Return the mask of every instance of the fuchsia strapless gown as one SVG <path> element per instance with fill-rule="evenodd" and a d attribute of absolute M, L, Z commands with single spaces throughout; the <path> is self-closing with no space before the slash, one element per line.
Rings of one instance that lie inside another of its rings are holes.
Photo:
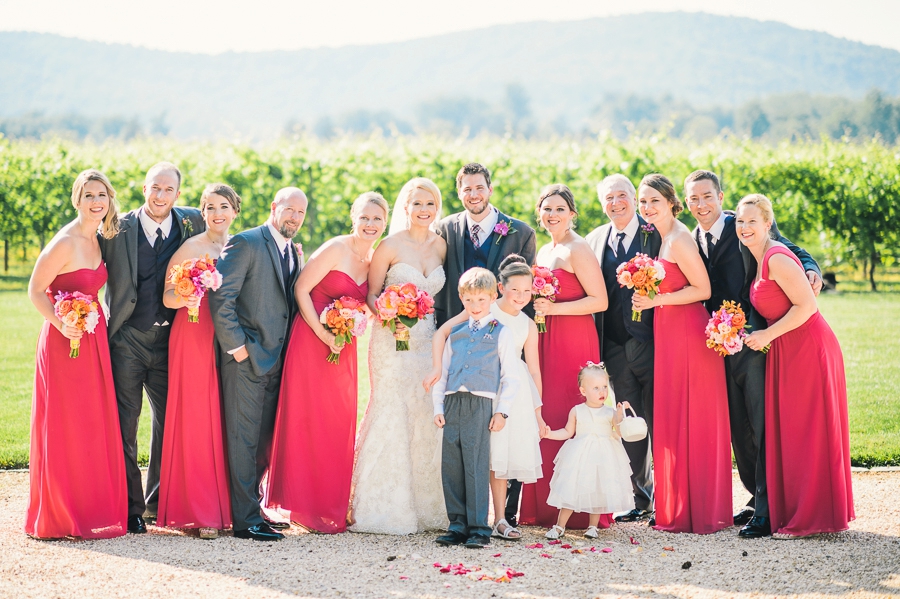
<path fill-rule="evenodd" d="M 346 520 L 349 504 L 357 418 L 357 389 L 358 371 L 356 338 L 341 350 L 339 364 L 329 364 L 326 359 L 330 351 L 301 316 L 294 322 L 285 359 L 267 485 L 266 502 L 269 507 L 279 507 L 291 511 L 291 520 L 315 531 L 326 533 L 340 533 L 346 531 Z M 367 281 L 358 286 L 348 274 L 332 269 L 312 291 L 311 298 L 318 314 L 338 297 L 348 296 L 365 303 L 368 287 Z"/>
<path fill-rule="evenodd" d="M 29 478 L 30 494 L 24 532 L 38 538 L 107 538 L 124 535 L 127 528 L 127 495 L 124 458 L 109 351 L 105 318 L 102 314 L 94 333 L 82 336 L 79 357 L 69 358 L 70 342 L 45 320 L 38 340 L 32 413 Z M 107 279 L 107 269 L 102 263 L 96 270 L 83 269 L 59 275 L 53 282 L 48 293 L 51 297 L 60 291 L 79 291 L 95 298 Z"/>
<path fill-rule="evenodd" d="M 654 315 L 654 423 L 653 450 L 655 489 L 656 529 L 670 532 L 712 533 L 733 525 L 732 508 L 732 469 L 728 407 L 724 362 L 716 352 L 706 347 L 704 331 L 710 317 L 700 302 L 690 304 L 656 307 Z M 689 284 L 677 264 L 662 259 L 667 275 L 660 285 L 660 293 L 675 292 Z"/>

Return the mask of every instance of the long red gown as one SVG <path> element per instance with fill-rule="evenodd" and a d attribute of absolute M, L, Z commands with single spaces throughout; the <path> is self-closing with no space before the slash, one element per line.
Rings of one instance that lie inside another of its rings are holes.
<path fill-rule="evenodd" d="M 204 300 L 199 307 L 199 323 L 188 323 L 187 308 L 178 309 L 172 327 L 169 344 L 169 382 L 161 464 L 159 503 L 157 521 L 162 526 L 185 528 L 209 527 L 224 530 L 231 526 L 230 496 L 227 457 L 223 437 L 222 408 L 214 344 L 214 328 L 208 302 Z"/>
<path fill-rule="evenodd" d="M 546 332 L 539 335 L 539 353 L 542 382 L 542 417 L 553 431 L 565 427 L 571 408 L 585 401 L 580 393 L 577 382 L 578 371 L 589 361 L 600 362 L 600 349 L 592 314 L 582 315 L 552 315 L 546 317 Z M 523 485 L 520 524 L 550 527 L 556 524 L 559 510 L 547 504 L 550 476 L 546 475 L 533 484 Z M 562 269 L 552 270 L 560 285 L 560 290 L 555 303 L 575 301 L 584 298 L 586 294 L 576 275 Z M 553 464 L 556 456 L 564 442 L 542 438 L 540 445 L 543 464 Z M 573 514 L 566 526 L 573 529 L 585 529 L 588 525 L 588 516 L 584 514 Z M 608 528 L 611 523 L 610 515 L 602 515 L 600 521 L 601 528 Z"/>
<path fill-rule="evenodd" d="M 356 338 L 342 349 L 338 364 L 329 364 L 326 360 L 330 351 L 301 316 L 294 322 L 285 359 L 265 498 L 269 507 L 278 507 L 291 511 L 291 520 L 313 530 L 325 533 L 340 533 L 346 531 L 346 519 L 349 506 L 357 417 L 357 388 L 358 372 Z M 310 293 L 317 314 L 336 299 L 346 295 L 365 303 L 368 287 L 367 281 L 358 285 L 348 274 L 332 269 Z"/>
<path fill-rule="evenodd" d="M 70 342 L 45 320 L 38 340 L 32 413 L 29 478 L 30 494 L 24 530 L 29 535 L 40 538 L 108 538 L 124 535 L 127 528 L 127 492 L 122 444 L 109 351 L 105 317 L 101 316 L 94 333 L 82 336 L 79 357 L 69 358 Z M 107 279 L 107 269 L 102 263 L 96 270 L 83 269 L 59 275 L 52 283 L 48 292 L 51 298 L 59 291 L 79 291 L 95 298 Z"/>
<path fill-rule="evenodd" d="M 733 525 L 732 508 L 732 469 L 727 391 L 723 359 L 706 345 L 704 330 L 710 317 L 700 302 L 690 304 L 656 307 L 654 315 L 654 428 L 653 449 L 655 488 L 656 529 L 670 532 L 712 533 Z M 660 293 L 671 293 L 689 285 L 676 263 L 663 260 L 667 275 L 660 285 Z"/>
<path fill-rule="evenodd" d="M 772 531 L 802 536 L 818 533 L 847 530 L 849 521 L 855 518 L 852 493 L 846 382 L 842 353 L 837 338 L 818 310 L 803 325 L 774 339 L 767 355 L 765 433 L 768 493 Z M 776 246 L 765 254 L 761 268 L 761 277 L 751 288 L 751 302 L 770 325 L 783 317 L 793 305 L 777 283 L 768 279 L 768 259 L 775 253 L 787 255 L 799 264 L 799 260 L 786 248 Z"/>

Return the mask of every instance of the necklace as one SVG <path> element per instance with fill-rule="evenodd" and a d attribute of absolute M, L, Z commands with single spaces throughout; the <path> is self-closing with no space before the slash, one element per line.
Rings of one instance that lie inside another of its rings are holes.
<path fill-rule="evenodd" d="M 365 263 L 365 257 L 361 256 L 360 255 L 358 249 L 357 238 L 358 237 L 354 236 L 353 241 L 354 248 L 354 252 L 359 259 L 360 263 Z"/>

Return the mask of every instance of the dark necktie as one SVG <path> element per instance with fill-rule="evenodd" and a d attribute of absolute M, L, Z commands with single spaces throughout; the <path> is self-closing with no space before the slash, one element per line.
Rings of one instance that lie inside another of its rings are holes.
<path fill-rule="evenodd" d="M 705 234 L 706 241 L 707 255 L 708 259 L 710 257 L 714 247 L 713 241 L 713 237 L 710 231 Z"/>
<path fill-rule="evenodd" d="M 290 241 L 285 247 L 285 249 L 281 256 L 281 265 L 285 289 L 289 292 L 290 286 L 290 278 L 291 272 L 289 254 L 288 255 Z"/>
<path fill-rule="evenodd" d="M 163 235 L 161 228 L 156 229 L 156 238 L 153 247 L 154 251 L 159 254 L 162 248 L 164 240 Z"/>
<path fill-rule="evenodd" d="M 621 232 L 617 234 L 618 241 L 616 249 L 616 258 L 624 258 L 626 251 L 624 247 L 624 239 L 627 233 Z"/>
<path fill-rule="evenodd" d="M 481 228 L 479 224 L 476 223 L 471 226 L 471 238 L 474 245 L 476 249 L 480 247 L 479 237 L 480 231 L 481 233 Z"/>
<path fill-rule="evenodd" d="M 470 324 L 470 329 L 472 333 L 473 333 L 477 332 L 480 327 L 479 326 L 479 321 L 475 321 Z"/>

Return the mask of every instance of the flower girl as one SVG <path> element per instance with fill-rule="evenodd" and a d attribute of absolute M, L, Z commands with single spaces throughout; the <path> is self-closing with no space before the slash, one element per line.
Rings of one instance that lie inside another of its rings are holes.
<path fill-rule="evenodd" d="M 588 538 L 597 538 L 600 514 L 632 510 L 634 506 L 633 492 L 630 477 L 632 471 L 616 427 L 624 417 L 624 410 L 629 407 L 628 402 L 622 402 L 615 408 L 604 405 L 608 395 L 609 379 L 603 364 L 588 363 L 578 373 L 579 389 L 586 401 L 572 408 L 565 428 L 549 432 L 544 438 L 567 441 L 557 454 L 547 503 L 560 509 L 557 523 L 545 534 L 547 538 L 556 539 L 565 534 L 566 523 L 574 512 L 587 512 L 589 516 L 589 527 L 583 535 Z"/>
<path fill-rule="evenodd" d="M 500 263 L 499 282 L 500 298 L 490 306 L 492 315 L 506 327 L 511 327 L 518 351 L 524 352 L 525 361 L 519 361 L 518 372 L 513 375 L 521 378 L 523 391 L 514 400 L 504 429 L 491 434 L 490 463 L 491 467 L 490 482 L 495 517 L 493 536 L 508 539 L 518 539 L 522 534 L 504 518 L 508 479 L 514 479 L 524 483 L 532 483 L 543 476 L 539 444 L 542 433 L 549 431 L 541 416 L 541 379 L 538 355 L 538 336 L 536 324 L 521 310 L 531 301 L 532 273 L 525 259 L 516 254 L 510 254 Z M 468 315 L 464 312 L 443 325 L 435 334 L 433 340 L 434 371 L 422 382 L 428 390 L 440 375 L 440 366 L 444 345 L 452 327 L 466 319 Z"/>

